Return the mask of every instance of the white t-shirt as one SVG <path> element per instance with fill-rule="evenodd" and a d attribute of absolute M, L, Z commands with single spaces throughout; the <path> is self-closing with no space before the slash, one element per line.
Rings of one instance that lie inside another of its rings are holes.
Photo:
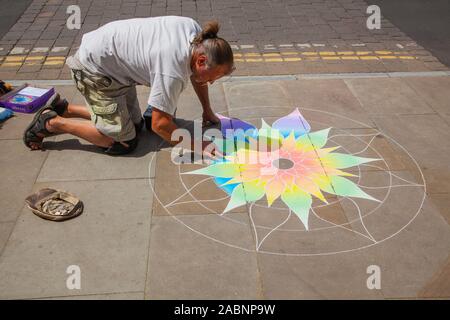
<path fill-rule="evenodd" d="M 192 72 L 190 67 L 191 53 L 190 43 L 197 33 L 201 32 L 201 27 L 192 19 L 187 17 L 166 16 L 162 17 L 142 18 L 114 21 L 84 35 L 78 53 L 78 57 L 81 63 L 90 71 L 112 77 L 117 81 L 126 85 L 135 83 L 152 86 L 148 103 L 154 107 L 170 114 L 174 114 L 179 96 L 187 84 Z"/>

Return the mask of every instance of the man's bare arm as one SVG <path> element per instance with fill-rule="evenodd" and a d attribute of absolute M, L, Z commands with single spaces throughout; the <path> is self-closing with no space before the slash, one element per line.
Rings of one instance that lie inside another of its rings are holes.
<path fill-rule="evenodd" d="M 218 123 L 220 121 L 219 120 L 211 108 L 209 97 L 208 83 L 202 84 L 201 84 L 195 81 L 191 78 L 191 82 L 201 104 L 203 109 L 203 118 L 204 122 L 206 121 L 210 121 L 214 123 Z"/>
<path fill-rule="evenodd" d="M 162 138 L 166 141 L 173 146 L 177 145 L 183 141 L 182 136 L 177 140 L 172 140 L 173 133 L 178 127 L 174 122 L 171 115 L 153 107 L 152 112 L 152 130 Z M 183 146 L 190 146 L 191 151 L 195 151 L 195 136 L 189 141 L 185 141 Z M 201 150 L 204 151 L 207 146 L 212 142 L 206 141 L 201 140 Z M 206 154 L 209 156 L 214 156 L 217 152 L 217 150 L 212 150 L 213 154 Z"/>

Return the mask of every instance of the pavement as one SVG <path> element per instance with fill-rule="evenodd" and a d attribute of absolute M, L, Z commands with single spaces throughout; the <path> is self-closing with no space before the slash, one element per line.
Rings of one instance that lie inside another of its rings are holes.
<path fill-rule="evenodd" d="M 229 199 L 209 178 L 181 174 L 200 165 L 172 163 L 169 151 L 154 134 L 142 132 L 137 153 L 124 157 L 109 157 L 86 142 L 68 135 L 49 138 L 45 145 L 47 151 L 29 151 L 22 143 L 22 131 L 32 116 L 19 114 L 3 123 L 0 132 L 2 177 L 0 187 L 0 299 L 89 298 L 98 299 L 198 299 L 361 299 L 450 298 L 450 229 L 449 225 L 450 175 L 450 76 L 414 77 L 365 77 L 282 80 L 268 78 L 251 81 L 220 82 L 210 87 L 214 109 L 224 115 L 238 117 L 259 126 L 262 118 L 269 124 L 293 111 L 297 107 L 311 125 L 311 131 L 331 127 L 329 143 L 341 146 L 345 152 L 383 159 L 384 164 L 359 168 L 360 186 L 382 202 L 337 197 L 329 199 L 329 205 L 314 204 L 316 218 L 311 218 L 310 231 L 305 231 L 298 219 L 291 218 L 283 228 L 275 229 L 288 215 L 284 205 L 276 202 L 270 209 L 262 199 L 253 208 L 243 206 L 221 216 Z M 71 192 L 80 197 L 85 205 L 84 213 L 75 219 L 59 223 L 42 220 L 23 205 L 26 195 L 43 187 L 53 187 Z M 189 125 L 201 116 L 201 109 L 190 87 L 181 97 L 177 120 L 180 125 Z M 81 290 L 66 288 L 67 268 L 72 265 L 80 266 L 81 274 Z M 381 289 L 368 289 L 369 266 L 379 266 L 381 275 Z M 75 104 L 83 101 L 73 86 L 57 86 L 57 90 Z M 148 88 L 138 89 L 141 106 L 145 106 Z"/>
<path fill-rule="evenodd" d="M 33 0 L 0 41 L 0 78 L 16 84 L 27 81 L 39 87 L 53 87 L 73 104 L 85 104 L 73 85 L 64 66 L 65 58 L 76 50 L 83 33 L 114 19 L 167 14 L 182 14 L 204 21 L 217 16 L 222 24 L 222 36 L 232 43 L 237 65 L 236 76 L 209 86 L 213 109 L 225 116 L 237 117 L 260 128 L 263 119 L 270 125 L 297 109 L 311 126 L 310 139 L 317 130 L 330 129 L 325 147 L 339 147 L 338 152 L 379 160 L 342 169 L 356 176 L 347 178 L 378 201 L 326 193 L 327 204 L 314 198 L 309 218 L 309 231 L 279 198 L 269 208 L 266 198 L 237 207 L 223 214 L 231 198 L 207 176 L 187 173 L 205 166 L 172 161 L 172 151 L 153 133 L 142 131 L 136 153 L 122 157 L 109 157 L 87 142 L 69 135 L 60 135 L 46 139 L 44 151 L 30 151 L 22 143 L 22 133 L 33 116 L 20 113 L 0 124 L 0 164 L 3 169 L 0 181 L 0 299 L 383 299 L 450 299 L 450 72 L 441 57 L 434 56 L 432 45 L 418 41 L 413 33 L 383 16 L 381 30 L 368 30 L 365 26 L 367 4 L 361 0 L 256 1 L 99 1 L 81 0 L 82 30 L 66 30 L 66 7 L 72 2 L 60 0 Z M 84 213 L 77 218 L 63 222 L 51 222 L 37 217 L 25 206 L 24 199 L 31 193 L 45 187 L 57 188 L 76 194 L 84 203 Z M 176 122 L 190 131 L 201 116 L 201 107 L 192 88 L 188 87 L 180 97 Z M 140 106 L 144 110 L 150 88 L 138 87 Z M 79 278 L 80 288 L 73 288 L 73 277 Z"/>

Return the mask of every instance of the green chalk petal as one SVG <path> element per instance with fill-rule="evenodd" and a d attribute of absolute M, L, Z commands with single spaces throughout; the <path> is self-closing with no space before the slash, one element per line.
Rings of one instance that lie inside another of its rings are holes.
<path fill-rule="evenodd" d="M 225 139 L 215 138 L 213 142 L 221 152 L 228 155 L 229 154 L 233 153 L 235 150 L 235 145 L 233 140 L 229 140 Z"/>
<path fill-rule="evenodd" d="M 350 180 L 340 176 L 331 176 L 330 179 L 331 185 L 329 184 L 322 189 L 329 193 L 341 196 L 361 198 L 380 202 L 379 201 L 363 191 L 356 184 Z"/>
<path fill-rule="evenodd" d="M 223 213 L 225 213 L 235 208 L 239 207 L 247 203 L 244 189 L 242 185 L 243 184 L 236 186 L 232 192 L 230 200 L 227 205 Z"/>
<path fill-rule="evenodd" d="M 331 128 L 328 128 L 326 129 L 314 132 L 308 134 L 309 138 L 316 149 L 319 149 L 323 147 L 327 142 L 329 132 Z"/>
<path fill-rule="evenodd" d="M 258 131 L 258 141 L 262 140 L 263 139 L 267 139 L 267 145 L 269 146 L 273 144 L 275 142 L 280 142 L 282 138 L 282 136 L 279 131 L 280 130 L 274 129 L 270 126 L 262 119 L 262 123 L 261 127 Z"/>
<path fill-rule="evenodd" d="M 217 177 L 230 178 L 238 176 L 240 174 L 239 165 L 240 164 L 231 163 L 227 162 L 223 162 L 221 163 L 217 163 L 204 168 L 203 168 L 189 172 L 185 172 L 182 174 L 190 174 L 207 175 Z"/>
<path fill-rule="evenodd" d="M 330 153 L 321 158 L 321 159 L 324 163 L 324 165 L 326 168 L 328 163 L 331 167 L 340 169 L 352 167 L 361 164 L 373 161 L 376 161 L 380 159 L 371 158 L 367 158 L 350 155 L 346 154 L 338 153 Z"/>
<path fill-rule="evenodd" d="M 248 182 L 244 182 L 243 185 L 245 191 L 245 195 L 247 202 L 251 202 L 256 201 L 260 199 L 265 195 L 265 191 L 264 187 L 260 184 L 259 185 L 257 180 L 256 180 Z"/>
<path fill-rule="evenodd" d="M 282 192 L 281 198 L 286 205 L 297 215 L 307 230 L 309 229 L 308 222 L 309 214 L 312 202 L 312 198 L 311 195 L 302 191 L 298 188 L 294 188 L 294 190 L 286 190 L 283 194 Z"/>

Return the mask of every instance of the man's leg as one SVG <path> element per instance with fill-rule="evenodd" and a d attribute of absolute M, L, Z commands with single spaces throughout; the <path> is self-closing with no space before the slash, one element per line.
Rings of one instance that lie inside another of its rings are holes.
<path fill-rule="evenodd" d="M 62 115 L 62 117 L 67 118 L 80 118 L 84 119 L 89 120 L 91 119 L 91 115 L 89 111 L 86 106 L 79 105 L 69 104 L 66 110 Z"/>
<path fill-rule="evenodd" d="M 78 137 L 86 140 L 100 147 L 110 147 L 114 143 L 114 139 L 103 134 L 90 122 L 80 121 L 68 119 L 58 116 L 49 120 L 48 120 L 46 124 L 46 128 L 49 132 L 54 133 L 60 134 L 64 133 L 68 133 Z M 41 148 L 41 144 L 35 143 L 31 143 L 31 149 L 36 150 Z M 38 134 L 38 136 L 45 137 L 41 134 Z"/>

